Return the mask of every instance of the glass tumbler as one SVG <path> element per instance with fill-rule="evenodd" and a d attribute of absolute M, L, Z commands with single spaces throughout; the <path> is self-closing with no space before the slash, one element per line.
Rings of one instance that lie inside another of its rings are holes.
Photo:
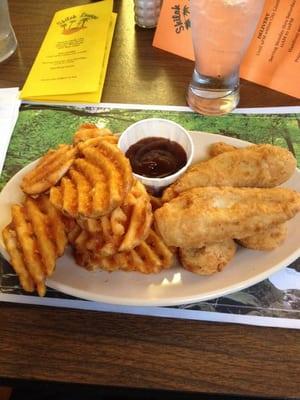
<path fill-rule="evenodd" d="M 0 0 L 0 63 L 6 59 L 10 56 L 15 52 L 17 46 L 17 42 L 15 34 L 13 29 L 11 25 L 9 13 L 7 0 Z"/>
<path fill-rule="evenodd" d="M 190 107 L 197 112 L 207 115 L 220 115 L 228 113 L 236 107 L 239 101 L 239 69 L 242 58 L 245 53 L 254 33 L 264 5 L 264 0 L 190 0 L 191 27 L 193 44 L 195 56 L 195 67 L 187 93 L 187 101 Z"/>
<path fill-rule="evenodd" d="M 162 0 L 134 0 L 135 23 L 139 26 L 143 28 L 152 28 L 156 27 L 158 19 L 160 13 L 161 5 Z"/>

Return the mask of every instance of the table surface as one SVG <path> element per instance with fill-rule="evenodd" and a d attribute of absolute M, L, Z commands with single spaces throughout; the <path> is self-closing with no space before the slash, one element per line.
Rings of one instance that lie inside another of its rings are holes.
<path fill-rule="evenodd" d="M 295 397 L 300 395 L 300 331 L 183 320 L 176 320 L 119 314 L 16 305 L 1 303 L 0 308 L 0 378 L 15 379 L 31 379 L 75 383 L 81 383 L 133 388 L 178 390 L 192 392 L 281 397 Z M 119 13 L 102 100 L 104 102 L 185 105 L 185 91 L 193 69 L 193 62 L 151 47 L 154 30 L 145 30 L 135 27 L 131 0 L 119 1 L 115 0 L 115 10 Z M 19 43 L 17 53 L 0 65 L 0 87 L 22 86 L 24 82 L 54 13 L 56 10 L 87 2 L 80 0 L 50 0 L 46 3 L 42 0 L 9 0 L 12 21 Z M 299 100 L 246 81 L 241 81 L 241 107 L 299 105 Z"/>

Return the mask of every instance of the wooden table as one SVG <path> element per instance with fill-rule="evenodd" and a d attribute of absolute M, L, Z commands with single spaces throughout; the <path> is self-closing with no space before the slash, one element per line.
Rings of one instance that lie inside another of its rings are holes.
<path fill-rule="evenodd" d="M 15 305 L 0 303 L 0 377 L 8 379 L 29 379 L 134 388 L 178 390 L 189 392 L 203 392 L 217 394 L 295 397 L 300 396 L 300 331 L 166 319 L 107 313 Z M 154 30 L 135 29 L 131 0 L 115 1 L 115 9 L 119 13 L 102 101 L 109 102 L 185 105 L 185 91 L 193 69 L 193 63 L 151 47 Z M 0 65 L 0 87 L 22 86 L 55 11 L 62 8 L 83 3 L 83 0 L 9 0 L 12 21 L 19 43 L 18 52 L 8 60 Z M 242 80 L 240 106 L 265 106 L 300 105 L 299 100 Z"/>

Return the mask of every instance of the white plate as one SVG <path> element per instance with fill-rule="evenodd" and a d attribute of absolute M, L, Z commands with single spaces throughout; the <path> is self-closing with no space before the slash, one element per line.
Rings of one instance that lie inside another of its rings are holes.
<path fill-rule="evenodd" d="M 58 260 L 56 270 L 53 276 L 47 280 L 47 285 L 64 293 L 89 300 L 98 301 L 114 304 L 142 306 L 165 306 L 185 304 L 219 297 L 223 295 L 243 289 L 263 280 L 280 269 L 288 265 L 300 256 L 300 213 L 289 222 L 288 238 L 282 246 L 270 252 L 262 252 L 239 248 L 237 253 L 229 265 L 221 272 L 214 275 L 201 277 L 184 270 L 178 265 L 172 269 L 155 275 L 145 275 L 137 273 L 116 272 L 110 273 L 102 271 L 89 272 L 76 265 L 69 250 Z M 20 202 L 23 196 L 19 186 L 22 176 L 33 167 L 32 163 L 17 173 L 7 184 L 0 194 L 0 232 L 10 221 L 10 207 L 12 203 Z M 194 162 L 207 157 L 207 148 L 212 142 L 220 141 L 241 147 L 247 146 L 249 143 L 239 140 L 219 135 L 200 132 L 193 132 L 192 137 L 195 144 Z M 300 192 L 300 171 L 296 170 L 292 178 L 282 186 L 291 188 Z M 1 236 L 0 243 L 1 253 L 7 258 Z"/>

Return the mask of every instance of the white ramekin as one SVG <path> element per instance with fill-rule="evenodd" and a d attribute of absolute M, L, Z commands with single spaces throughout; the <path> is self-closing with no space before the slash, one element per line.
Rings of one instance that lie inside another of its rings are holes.
<path fill-rule="evenodd" d="M 194 148 L 192 140 L 188 132 L 181 126 L 173 121 L 157 118 L 150 118 L 148 119 L 141 120 L 131 125 L 122 133 L 118 142 L 118 146 L 123 153 L 125 154 L 129 147 L 142 139 L 149 137 L 162 137 L 177 142 L 185 151 L 187 155 L 187 163 L 179 170 L 174 174 L 161 178 L 150 178 L 134 173 L 133 175 L 147 187 L 153 194 L 157 194 L 176 180 L 183 174 L 190 165 L 193 158 Z"/>

